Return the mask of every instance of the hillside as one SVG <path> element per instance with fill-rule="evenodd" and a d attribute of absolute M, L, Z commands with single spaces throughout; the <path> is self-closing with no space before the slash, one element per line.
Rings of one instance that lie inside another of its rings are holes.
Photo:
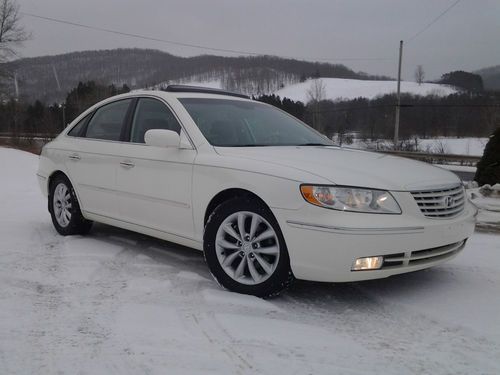
<path fill-rule="evenodd" d="M 325 99 L 333 100 L 344 99 L 350 100 L 362 97 L 372 99 L 378 96 L 394 93 L 397 86 L 396 81 L 378 80 L 341 79 L 337 78 L 320 78 L 325 88 Z M 424 83 L 420 85 L 415 82 L 407 81 L 401 81 L 401 92 L 410 94 L 423 96 L 427 95 L 446 96 L 457 92 L 457 90 L 449 86 L 431 83 Z M 310 90 L 314 80 L 310 79 L 304 82 L 292 84 L 274 92 L 277 95 L 306 103 L 309 101 L 308 92 Z"/>
<path fill-rule="evenodd" d="M 79 81 L 93 80 L 104 84 L 127 85 L 132 88 L 148 87 L 159 83 L 195 77 L 202 81 L 219 80 L 223 88 L 251 94 L 268 93 L 285 86 L 313 76 L 359 79 L 374 79 L 378 78 L 362 73 L 357 73 L 343 65 L 316 63 L 266 56 L 244 57 L 226 57 L 205 55 L 186 58 L 175 56 L 158 50 L 136 49 L 117 49 L 109 50 L 76 52 L 60 55 L 21 59 L 3 64 L 0 69 L 8 72 L 12 78 L 16 74 L 21 98 L 31 101 L 37 99 L 49 103 L 63 99 L 68 91 L 77 85 Z M 10 78 L 3 80 L 8 96 L 15 96 L 14 79 Z M 59 92 L 55 77 L 54 69 L 57 73 L 61 88 Z"/>
<path fill-rule="evenodd" d="M 498 66 L 494 66 L 478 70 L 475 73 L 479 74 L 483 79 L 485 89 L 492 90 L 500 90 L 500 65 L 496 65 Z"/>

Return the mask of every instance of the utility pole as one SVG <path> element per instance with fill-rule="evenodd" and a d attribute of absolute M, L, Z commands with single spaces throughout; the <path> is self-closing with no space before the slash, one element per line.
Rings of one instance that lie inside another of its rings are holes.
<path fill-rule="evenodd" d="M 398 150 L 399 136 L 400 111 L 401 103 L 400 89 L 401 83 L 402 58 L 403 52 L 403 40 L 400 41 L 399 56 L 398 72 L 397 89 L 397 101 L 395 118 L 394 141 L 394 148 Z"/>

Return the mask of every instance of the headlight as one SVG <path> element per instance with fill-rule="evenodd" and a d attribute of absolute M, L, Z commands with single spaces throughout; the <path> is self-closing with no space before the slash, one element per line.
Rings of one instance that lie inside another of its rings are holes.
<path fill-rule="evenodd" d="M 315 205 L 332 209 L 347 211 L 371 213 L 400 214 L 401 210 L 398 204 L 389 192 L 381 190 L 366 189 L 354 187 L 328 186 L 301 185 L 300 190 L 304 199 L 310 203 Z"/>

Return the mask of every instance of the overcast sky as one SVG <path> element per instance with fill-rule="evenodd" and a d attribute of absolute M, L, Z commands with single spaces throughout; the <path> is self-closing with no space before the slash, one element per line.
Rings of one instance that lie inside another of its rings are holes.
<path fill-rule="evenodd" d="M 372 74 L 397 75 L 397 56 L 399 39 L 406 40 L 423 28 L 455 0 L 189 0 L 85 0 L 79 1 L 57 0 L 18 0 L 22 11 L 110 29 L 187 43 L 219 48 L 258 52 L 275 55 L 293 56 L 313 61 L 317 58 L 335 59 L 355 70 L 361 70 Z M 463 0 L 430 28 L 405 46 L 403 69 L 403 78 L 412 79 L 416 65 L 423 64 L 427 79 L 434 79 L 451 70 L 472 70 L 500 64 L 500 0 Z M 148 41 L 60 24 L 23 15 L 22 22 L 34 37 L 19 50 L 21 56 L 27 57 L 75 51 L 124 47 L 153 48 L 184 56 L 203 54 L 224 54 L 194 48 L 182 47 L 154 41 Z M 388 60 L 342 60 L 351 58 L 383 58 Z"/>

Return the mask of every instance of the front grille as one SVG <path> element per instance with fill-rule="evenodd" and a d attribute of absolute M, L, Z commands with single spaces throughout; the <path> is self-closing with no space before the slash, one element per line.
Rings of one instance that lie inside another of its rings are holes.
<path fill-rule="evenodd" d="M 450 187 L 439 189 L 415 191 L 411 192 L 422 213 L 427 217 L 432 218 L 450 218 L 459 214 L 463 211 L 465 204 L 465 195 L 463 186 L 459 184 Z"/>
<path fill-rule="evenodd" d="M 395 254 L 385 255 L 382 269 L 411 266 L 424 264 L 446 259 L 451 257 L 464 248 L 466 240 L 464 240 L 459 242 L 443 246 L 427 249 Z"/>

